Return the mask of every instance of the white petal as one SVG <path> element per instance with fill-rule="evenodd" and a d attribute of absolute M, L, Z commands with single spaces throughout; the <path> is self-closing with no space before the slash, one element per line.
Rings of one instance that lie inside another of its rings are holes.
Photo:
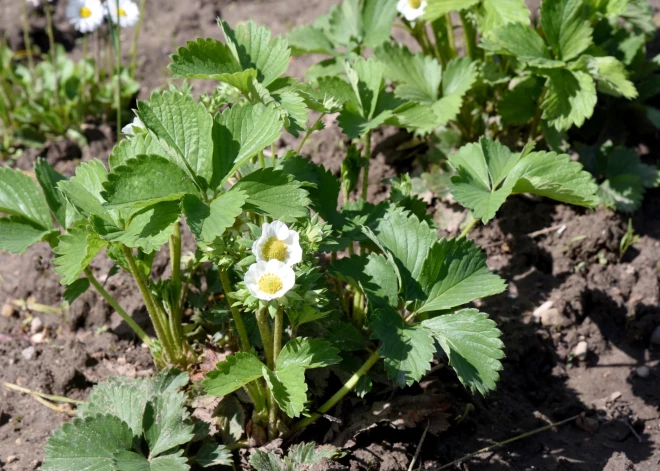
<path fill-rule="evenodd" d="M 286 260 L 285 261 L 288 266 L 291 266 L 301 262 L 302 260 L 302 249 L 299 242 L 299 234 L 295 231 L 290 231 L 290 234 L 287 245 L 288 248 Z"/>

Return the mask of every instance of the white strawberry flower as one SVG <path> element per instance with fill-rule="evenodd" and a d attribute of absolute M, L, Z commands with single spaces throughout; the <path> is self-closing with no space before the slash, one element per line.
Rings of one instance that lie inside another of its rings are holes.
<path fill-rule="evenodd" d="M 131 0 L 106 0 L 106 9 L 105 7 L 106 16 L 110 17 L 113 23 L 117 24 L 117 17 L 119 17 L 118 21 L 121 28 L 125 28 L 135 26 L 139 19 L 140 13 L 138 5 Z M 119 15 L 116 14 L 118 10 Z"/>
<path fill-rule="evenodd" d="M 295 275 L 292 268 L 279 260 L 274 259 L 267 261 L 259 261 L 251 265 L 246 272 L 244 279 L 246 285 L 251 294 L 258 299 L 265 301 L 269 301 L 280 298 L 286 294 L 295 284 Z"/>
<path fill-rule="evenodd" d="M 302 260 L 302 250 L 299 241 L 299 234 L 280 221 L 276 220 L 271 223 L 265 223 L 262 227 L 262 234 L 260 238 L 254 242 L 252 249 L 253 253 L 258 261 L 263 261 L 278 260 L 289 266 L 294 265 Z"/>
<path fill-rule="evenodd" d="M 66 17 L 76 30 L 82 33 L 90 33 L 94 31 L 103 23 L 104 17 L 103 8 L 100 0 L 70 0 L 66 10 Z"/>
<path fill-rule="evenodd" d="M 424 14 L 427 4 L 427 0 L 399 0 L 397 6 L 398 11 L 406 20 L 410 21 L 414 21 L 422 15 Z"/>
<path fill-rule="evenodd" d="M 144 125 L 141 120 L 137 117 L 135 117 L 132 122 L 123 127 L 121 131 L 124 135 L 129 136 L 134 136 L 136 132 L 136 129 L 142 130 L 146 129 Z"/>

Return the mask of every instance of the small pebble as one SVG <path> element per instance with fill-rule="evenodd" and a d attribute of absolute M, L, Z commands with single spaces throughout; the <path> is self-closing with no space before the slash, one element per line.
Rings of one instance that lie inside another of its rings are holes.
<path fill-rule="evenodd" d="M 619 399 L 622 395 L 622 393 L 618 391 L 616 391 L 610 395 L 609 402 L 614 402 Z"/>
<path fill-rule="evenodd" d="M 40 332 L 35 334 L 30 337 L 30 342 L 34 344 L 39 344 L 44 342 L 46 337 L 44 332 Z"/>
<path fill-rule="evenodd" d="M 21 438 L 17 438 L 15 441 L 15 444 L 18 445 L 22 445 L 22 443 L 23 443 Z"/>
<path fill-rule="evenodd" d="M 9 304 L 4 304 L 2 307 L 1 313 L 2 317 L 9 318 L 9 317 L 13 316 L 16 311 L 13 305 Z"/>
<path fill-rule="evenodd" d="M 650 375 L 650 369 L 646 366 L 640 366 L 636 368 L 636 374 L 641 378 L 648 378 Z"/>
<path fill-rule="evenodd" d="M 36 352 L 35 348 L 32 346 L 24 349 L 21 353 L 25 360 L 31 360 L 34 356 Z"/>
<path fill-rule="evenodd" d="M 588 345 L 586 341 L 580 341 L 576 346 L 573 351 L 574 357 L 581 361 L 585 361 L 587 359 L 588 349 Z"/>
<path fill-rule="evenodd" d="M 538 307 L 533 311 L 533 316 L 535 317 L 539 317 L 545 312 L 549 309 L 553 307 L 554 303 L 552 300 L 547 300 L 549 301 L 546 301 Z"/>
<path fill-rule="evenodd" d="M 15 455 L 9 455 L 6 460 L 6 461 L 8 464 L 14 462 L 18 460 L 18 457 Z"/>
<path fill-rule="evenodd" d="M 42 331 L 44 327 L 44 323 L 43 322 L 40 318 L 36 317 L 34 317 L 30 325 L 30 331 L 32 334 L 36 334 Z"/>
<path fill-rule="evenodd" d="M 660 325 L 655 328 L 655 329 L 652 334 L 650 339 L 650 343 L 653 345 L 660 346 Z"/>

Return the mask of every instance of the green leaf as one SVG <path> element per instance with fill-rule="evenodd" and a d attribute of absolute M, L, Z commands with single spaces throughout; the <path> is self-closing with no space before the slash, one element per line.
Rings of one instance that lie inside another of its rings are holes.
<path fill-rule="evenodd" d="M 217 238 L 222 236 L 226 229 L 234 224 L 235 220 L 242 212 L 242 208 L 246 201 L 246 194 L 238 189 L 230 192 L 221 194 L 214 200 L 210 204 L 206 204 L 197 197 L 192 195 L 186 195 L 183 199 L 182 203 L 183 211 L 186 216 L 186 220 L 191 230 L 197 239 L 209 242 L 213 242 Z"/>
<path fill-rule="evenodd" d="M 250 353 L 240 352 L 227 357 L 224 361 L 217 364 L 216 369 L 208 373 L 204 382 L 204 387 L 207 394 L 214 396 L 224 396 L 236 390 L 261 377 L 263 364 L 256 356 Z"/>
<path fill-rule="evenodd" d="M 361 43 L 367 47 L 374 48 L 389 40 L 391 36 L 392 27 L 397 14 L 396 4 L 398 0 L 364 0 L 364 2 L 361 14 L 362 22 L 361 30 L 362 34 Z"/>
<path fill-rule="evenodd" d="M 183 392 L 171 391 L 167 393 L 155 395 L 147 404 L 145 408 L 143 421 L 144 435 L 149 446 L 150 457 L 153 458 L 167 451 L 191 441 L 194 436 L 193 426 L 188 417 L 188 413 L 185 408 L 186 399 Z"/>
<path fill-rule="evenodd" d="M 626 213 L 631 213 L 638 209 L 642 204 L 645 189 L 639 178 L 636 176 L 628 174 L 622 174 L 606 179 L 600 186 L 598 194 L 604 204 L 608 207 Z"/>
<path fill-rule="evenodd" d="M 519 60 L 533 66 L 543 68 L 552 68 L 561 67 L 565 64 L 561 61 L 553 59 L 548 48 L 542 38 L 535 30 L 528 26 L 520 23 L 511 23 L 495 30 L 492 34 L 487 37 L 482 39 L 481 47 L 490 52 L 494 53 L 514 56 Z"/>
<path fill-rule="evenodd" d="M 218 175 L 218 181 L 223 183 L 234 174 L 238 168 L 259 152 L 276 141 L 281 135 L 282 120 L 277 110 L 272 106 L 244 104 L 225 109 L 222 114 L 217 115 L 214 121 L 213 128 L 214 160 L 219 164 Z"/>
<path fill-rule="evenodd" d="M 467 91 L 469 91 L 478 78 L 477 63 L 472 61 L 469 57 L 463 57 L 461 58 L 455 58 L 449 61 L 445 70 L 442 83 L 443 89 L 443 99 L 453 96 L 463 97 Z"/>
<path fill-rule="evenodd" d="M 42 158 L 38 158 L 35 164 L 34 169 L 37 180 L 43 191 L 48 205 L 57 220 L 64 229 L 68 228 L 80 217 L 74 207 L 67 201 L 65 197 L 58 188 L 58 182 L 65 180 L 67 178 L 59 173 Z"/>
<path fill-rule="evenodd" d="M 37 226 L 31 221 L 21 217 L 10 217 L 8 218 L 0 218 L 0 249 L 15 254 L 22 254 L 32 245 L 41 241 L 51 232 Z"/>
<path fill-rule="evenodd" d="M 180 200 L 185 194 L 198 194 L 198 189 L 185 171 L 171 161 L 155 155 L 142 155 L 137 158 L 130 160 L 123 166 L 116 168 L 114 172 L 108 175 L 108 180 L 104 185 L 105 191 L 101 194 L 107 202 L 104 206 L 112 208 L 140 208 L 149 206 L 159 202 Z"/>
<path fill-rule="evenodd" d="M 206 79 L 229 83 L 233 85 L 236 78 L 234 74 L 241 73 L 243 69 L 229 47 L 220 41 L 208 38 L 199 38 L 195 41 L 188 41 L 185 47 L 179 48 L 176 54 L 171 56 L 172 62 L 168 68 L 174 73 L 173 78 Z"/>
<path fill-rule="evenodd" d="M 258 72 L 257 79 L 262 85 L 267 86 L 284 73 L 288 68 L 291 52 L 285 38 L 278 36 L 271 40 L 271 32 L 264 26 L 258 26 L 252 21 L 239 25 L 234 32 L 225 21 L 219 20 L 219 25 L 223 31 L 227 46 L 243 70 L 254 69 Z"/>
<path fill-rule="evenodd" d="M 64 299 L 70 306 L 74 301 L 88 290 L 90 286 L 90 281 L 86 278 L 79 278 L 65 289 L 63 296 Z"/>
<path fill-rule="evenodd" d="M 299 417 L 304 410 L 307 399 L 307 385 L 305 381 L 305 369 L 297 365 L 291 365 L 273 372 L 263 365 L 263 375 L 270 391 L 281 409 L 290 417 Z"/>
<path fill-rule="evenodd" d="M 90 470 L 101 471 L 114 471 L 113 455 L 118 452 L 132 449 L 133 433 L 127 424 L 117 417 L 110 415 L 97 415 L 83 419 L 75 419 L 70 423 L 66 423 L 49 438 L 44 450 L 46 455 L 42 469 L 46 471 L 86 471 Z"/>
<path fill-rule="evenodd" d="M 433 340 L 429 332 L 420 326 L 408 325 L 396 311 L 388 309 L 386 310 L 376 310 L 372 316 L 369 326 L 373 331 L 372 338 L 380 340 L 380 356 L 384 358 L 385 366 L 388 376 L 397 386 L 402 387 L 409 386 L 420 380 L 429 369 L 435 350 Z"/>
<path fill-rule="evenodd" d="M 57 257 L 52 261 L 56 265 L 55 270 L 62 278 L 61 282 L 65 285 L 73 284 L 93 259 L 107 243 L 100 238 L 97 234 L 89 232 L 85 227 L 74 227 L 70 229 L 68 234 L 60 236 L 58 246 L 53 249 Z"/>
<path fill-rule="evenodd" d="M 462 11 L 471 7 L 479 3 L 480 0 L 428 0 L 426 8 L 424 11 L 423 18 L 429 21 L 434 21 L 442 17 L 446 14 L 452 12 Z"/>
<path fill-rule="evenodd" d="M 574 126 L 580 127 L 586 120 L 592 116 L 597 100 L 596 89 L 593 79 L 586 73 L 579 71 L 571 71 L 566 69 L 546 70 L 548 78 L 548 91 L 541 105 L 543 112 L 542 118 L 559 131 L 565 131 Z"/>
<path fill-rule="evenodd" d="M 96 215 L 108 221 L 114 221 L 107 209 L 102 206 L 105 202 L 102 193 L 104 190 L 103 184 L 108 181 L 108 174 L 104 164 L 100 161 L 95 159 L 87 163 L 81 163 L 76 169 L 76 175 L 67 181 L 60 181 L 57 185 L 71 203 L 86 219 L 92 215 Z"/>
<path fill-rule="evenodd" d="M 284 463 L 282 461 L 275 453 L 258 449 L 256 449 L 250 456 L 250 465 L 258 471 L 283 471 L 284 467 Z"/>
<path fill-rule="evenodd" d="M 348 283 L 364 292 L 372 306 L 383 308 L 389 306 L 396 308 L 398 304 L 398 281 L 395 269 L 390 264 L 387 258 L 381 255 L 371 253 L 366 256 L 353 256 L 340 259 L 328 266 L 328 273 L 335 278 Z"/>
<path fill-rule="evenodd" d="M 137 453 L 130 451 L 122 451 L 115 454 L 113 462 L 114 469 L 125 471 L 186 471 L 190 469 L 187 463 L 187 459 L 183 455 L 183 449 L 177 453 L 148 459 Z"/>
<path fill-rule="evenodd" d="M 212 443 L 205 443 L 199 450 L 195 458 L 196 462 L 202 467 L 221 466 L 231 466 L 233 462 L 231 451 L 224 445 Z"/>
<path fill-rule="evenodd" d="M 118 167 L 124 165 L 128 160 L 137 158 L 140 155 L 158 155 L 164 157 L 168 157 L 168 152 L 159 144 L 158 140 L 151 135 L 145 132 L 136 134 L 133 138 L 127 139 L 123 139 L 114 147 L 108 161 L 110 170 L 113 171 Z"/>
<path fill-rule="evenodd" d="M 473 392 L 479 391 L 483 395 L 496 388 L 496 383 L 499 379 L 498 371 L 503 368 L 500 361 L 504 356 L 503 349 L 504 345 L 500 339 L 501 333 L 497 328 L 495 322 L 489 319 L 487 315 L 475 309 L 464 309 L 453 314 L 443 315 L 422 322 L 422 327 L 428 330 L 438 342 L 448 357 L 449 363 L 455 370 L 461 382 Z"/>
<path fill-rule="evenodd" d="M 321 53 L 330 54 L 334 51 L 334 46 L 323 30 L 311 25 L 304 25 L 294 29 L 288 33 L 287 38 L 289 44 L 292 48 L 294 55 L 298 55 L 316 53 Z"/>
<path fill-rule="evenodd" d="M 341 360 L 338 349 L 334 347 L 331 343 L 320 339 L 298 338 L 288 342 L 282 349 L 277 359 L 276 366 L 276 371 L 280 371 L 291 366 L 298 366 L 306 369 L 317 368 L 321 368 L 339 363 Z"/>
<path fill-rule="evenodd" d="M 267 215 L 288 222 L 306 216 L 308 212 L 306 208 L 310 203 L 307 191 L 302 188 L 301 182 L 295 181 L 292 175 L 285 175 L 283 171 L 266 168 L 251 173 L 240 180 L 233 186 L 230 192 L 237 191 L 244 192 L 247 196 L 246 204 L 244 209 Z"/>
<path fill-rule="evenodd" d="M 487 266 L 485 253 L 470 240 L 460 238 L 447 240 L 443 239 L 435 243 L 429 252 L 419 278 L 419 282 L 426 296 L 416 313 L 420 313 L 445 310 L 468 303 L 476 299 L 483 298 L 503 292 L 506 288 L 506 283 L 498 276 L 492 273 Z"/>
<path fill-rule="evenodd" d="M 498 104 L 498 110 L 502 119 L 502 123 L 508 126 L 519 126 L 527 123 L 532 120 L 536 113 L 540 96 L 543 90 L 543 81 L 535 76 L 531 75 L 524 78 L 504 94 L 501 101 Z"/>
<path fill-rule="evenodd" d="M 530 12 L 524 0 L 490 0 L 481 2 L 477 12 L 477 22 L 479 29 L 483 34 L 488 35 L 493 31 L 504 25 L 511 24 L 520 24 L 525 26 L 530 24 Z"/>
<path fill-rule="evenodd" d="M 136 113 L 152 136 L 167 153 L 167 157 L 189 175 L 189 176 L 200 188 L 205 189 L 219 181 L 217 177 L 218 170 L 213 158 L 213 150 L 214 144 L 212 138 L 213 118 L 203 105 L 197 102 L 189 95 L 178 92 L 165 92 L 161 94 L 153 93 L 148 101 L 139 101 Z"/>
<path fill-rule="evenodd" d="M 250 85 L 250 96 L 253 100 L 273 108 L 277 111 L 281 118 L 284 126 L 288 132 L 296 137 L 299 135 L 299 131 L 305 130 L 308 119 L 308 112 L 305 100 L 298 92 L 296 87 L 289 85 L 287 81 L 283 80 L 272 83 L 271 88 L 267 88 L 253 80 Z"/>
<path fill-rule="evenodd" d="M 296 465 L 302 467 L 312 467 L 309 469 L 314 469 L 313 465 L 320 462 L 325 459 L 331 459 L 339 455 L 338 450 L 331 445 L 319 446 L 317 447 L 314 442 L 304 443 L 305 442 L 291 446 L 285 460 L 289 464 Z"/>
<path fill-rule="evenodd" d="M 599 91 L 614 96 L 622 96 L 629 99 L 637 98 L 638 94 L 636 87 L 628 78 L 628 73 L 623 63 L 611 56 L 601 57 L 595 57 L 584 55 L 579 60 L 586 62 L 586 69 L 596 81 L 598 86 Z"/>
<path fill-rule="evenodd" d="M 576 58 L 591 45 L 593 32 L 587 10 L 584 5 L 583 0 L 543 0 L 541 7 L 541 23 L 545 36 L 555 55 L 560 60 L 569 61 Z"/>
<path fill-rule="evenodd" d="M 440 84 L 442 77 L 442 68 L 436 59 L 422 54 L 412 54 L 405 45 L 399 45 L 393 46 L 387 43 L 375 49 L 375 58 L 383 64 L 386 78 L 399 83 L 395 90 L 395 96 L 402 99 L 422 103 L 431 104 L 437 101 Z"/>
<path fill-rule="evenodd" d="M 43 193 L 32 179 L 21 171 L 8 168 L 0 168 L 0 213 L 4 213 L 10 216 L 16 216 L 21 217 L 30 221 L 37 226 L 44 229 L 50 229 L 54 228 L 49 207 Z"/>
<path fill-rule="evenodd" d="M 352 66 L 347 63 L 345 65 L 345 70 L 350 84 L 357 100 L 355 104 L 359 107 L 362 117 L 368 120 L 374 118 L 380 92 L 384 85 L 383 81 L 384 67 L 381 63 L 373 59 L 366 59 L 359 57 Z"/>

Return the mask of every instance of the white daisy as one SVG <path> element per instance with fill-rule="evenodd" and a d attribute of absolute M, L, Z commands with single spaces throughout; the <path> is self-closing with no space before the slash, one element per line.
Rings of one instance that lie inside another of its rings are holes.
<path fill-rule="evenodd" d="M 244 281 L 251 294 L 257 298 L 264 301 L 268 301 L 282 297 L 295 285 L 295 275 L 292 268 L 279 260 L 274 259 L 269 261 L 259 261 L 251 265 L 245 275 Z"/>
<path fill-rule="evenodd" d="M 146 129 L 144 125 L 141 120 L 137 117 L 135 117 L 132 122 L 123 127 L 121 131 L 124 135 L 129 136 L 134 136 L 136 132 L 139 132 Z"/>
<path fill-rule="evenodd" d="M 131 0 L 110 0 L 106 0 L 106 16 L 110 17 L 113 23 L 117 23 L 117 2 L 119 7 L 119 24 L 121 28 L 131 27 L 137 24 L 140 14 L 139 8 L 137 4 Z"/>
<path fill-rule="evenodd" d="M 82 33 L 90 33 L 96 30 L 103 22 L 104 18 L 103 9 L 100 0 L 70 0 L 66 11 L 66 15 L 69 21 L 74 27 L 78 31 Z"/>
<path fill-rule="evenodd" d="M 271 223 L 265 223 L 262 227 L 262 234 L 260 238 L 254 242 L 252 249 L 253 253 L 258 261 L 263 261 L 278 260 L 289 266 L 299 263 L 302 259 L 302 250 L 299 241 L 299 234 L 280 221 L 275 220 Z"/>
<path fill-rule="evenodd" d="M 400 14 L 405 17 L 406 20 L 410 21 L 414 21 L 419 17 L 424 14 L 427 4 L 427 0 L 399 0 L 397 5 L 397 9 Z"/>

